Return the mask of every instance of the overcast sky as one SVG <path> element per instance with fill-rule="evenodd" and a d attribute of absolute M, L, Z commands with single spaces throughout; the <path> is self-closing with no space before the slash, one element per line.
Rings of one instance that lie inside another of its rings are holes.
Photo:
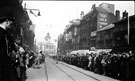
<path fill-rule="evenodd" d="M 58 35 L 64 31 L 66 25 L 68 25 L 70 20 L 76 19 L 81 17 L 80 16 L 81 11 L 84 11 L 85 15 L 86 14 L 90 11 L 93 4 L 97 4 L 96 5 L 98 8 L 99 4 L 104 3 L 102 2 L 113 4 L 115 5 L 115 10 L 120 10 L 120 12 L 121 16 L 123 11 L 124 13 L 125 9 L 129 14 L 129 15 L 133 15 L 134 13 L 134 2 L 132 1 L 24 1 L 25 4 L 26 2 L 26 8 L 33 9 L 39 9 L 41 13 L 41 16 L 37 17 L 31 14 L 29 14 L 30 18 L 35 25 L 36 25 L 35 29 L 35 33 L 36 37 L 35 37 L 38 42 L 40 41 L 43 42 L 47 32 L 50 32 L 52 40 L 55 39 L 57 39 Z M 36 11 L 32 11 L 36 14 L 38 12 Z"/>

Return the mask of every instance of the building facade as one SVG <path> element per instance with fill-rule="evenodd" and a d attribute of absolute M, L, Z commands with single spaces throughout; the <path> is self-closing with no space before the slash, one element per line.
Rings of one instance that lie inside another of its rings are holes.
<path fill-rule="evenodd" d="M 13 39 L 13 41 L 17 43 L 18 45 L 23 47 L 27 49 L 27 48 L 31 50 L 33 50 L 34 43 L 34 39 L 35 35 L 34 32 L 31 32 L 30 27 L 32 24 L 32 22 L 30 22 L 30 19 L 26 10 L 26 9 L 23 8 L 22 3 L 24 1 L 20 0 L 11 0 L 13 1 L 5 0 L 0 0 L 0 12 L 1 10 L 0 15 L 0 17 L 8 16 L 16 18 L 15 19 L 15 21 L 14 21 L 12 26 L 11 27 L 8 31 L 9 31 Z"/>
<path fill-rule="evenodd" d="M 97 31 L 100 30 L 108 25 L 117 21 L 117 18 L 114 13 L 114 5 L 105 3 L 101 3 L 103 4 L 99 5 L 99 7 L 95 7 L 97 6 L 93 5 L 90 11 L 85 15 L 84 16 L 82 20 L 81 19 L 80 34 L 80 49 L 91 49 L 89 48 L 94 47 L 98 48 L 99 46 L 97 45 L 98 39 L 100 34 L 97 34 Z M 106 10 L 106 6 L 110 6 L 110 9 L 107 8 Z M 109 10 L 111 11 L 108 11 Z"/>
<path fill-rule="evenodd" d="M 135 17 L 134 15 L 129 17 L 129 27 L 128 24 L 128 14 L 126 11 L 124 12 L 123 13 L 122 19 L 120 19 L 120 11 L 118 10 L 116 10 L 114 14 L 114 5 L 112 4 L 102 3 L 104 4 L 99 5 L 99 7 L 95 7 L 97 6 L 93 5 L 90 11 L 80 19 L 80 23 L 77 25 L 72 24 L 67 27 L 66 28 L 63 34 L 63 35 L 59 41 L 58 39 L 58 51 L 63 54 L 64 53 L 68 53 L 74 50 L 86 49 L 90 50 L 93 46 L 94 47 L 97 49 L 108 49 L 127 48 L 127 47 L 131 49 L 135 49 L 134 43 L 135 39 L 135 31 L 134 33 L 135 27 Z M 129 29 L 129 35 L 128 32 L 128 27 Z M 128 41 L 129 38 L 129 43 Z M 76 32 L 78 33 L 75 33 Z"/>
<path fill-rule="evenodd" d="M 129 49 L 135 49 L 134 43 L 135 45 L 134 40 L 135 42 L 135 30 L 134 32 L 135 28 L 135 15 L 129 17 L 128 16 L 123 18 L 123 19 L 115 23 L 113 24 L 115 24 L 114 37 L 115 43 L 115 47 L 123 48 L 124 50 L 124 48 L 128 50 Z"/>
<path fill-rule="evenodd" d="M 51 38 L 50 33 L 46 33 L 48 34 L 45 36 L 45 41 L 42 45 L 42 47 L 41 47 L 43 52 L 46 54 L 51 55 L 49 54 L 54 55 L 56 54 L 56 51 L 57 49 L 55 44 L 51 42 Z"/>
<path fill-rule="evenodd" d="M 129 17 L 128 16 L 124 17 L 122 17 L 124 18 L 120 20 L 107 26 L 103 29 L 98 31 L 99 36 L 100 35 L 98 39 L 99 39 L 98 44 L 99 48 L 108 48 L 115 49 L 119 49 L 119 51 L 124 51 L 122 50 L 126 51 L 135 49 L 134 43 L 135 44 L 133 41 L 135 41 L 135 31 L 134 33 L 135 27 L 135 15 Z"/>

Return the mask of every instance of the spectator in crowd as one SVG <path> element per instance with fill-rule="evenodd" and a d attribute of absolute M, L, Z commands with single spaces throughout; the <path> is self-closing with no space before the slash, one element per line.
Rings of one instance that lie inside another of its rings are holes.
<path fill-rule="evenodd" d="M 41 50 L 37 55 L 37 68 L 41 68 L 39 66 L 41 62 L 42 54 L 41 56 L 42 52 Z"/>
<path fill-rule="evenodd" d="M 43 51 L 40 52 L 41 56 L 41 63 L 44 63 L 45 59 L 45 55 L 41 52 Z"/>
<path fill-rule="evenodd" d="M 41 53 L 43 52 L 41 51 L 38 53 L 37 54 L 35 60 L 34 66 L 32 67 L 37 68 L 41 68 L 39 67 L 42 56 Z"/>

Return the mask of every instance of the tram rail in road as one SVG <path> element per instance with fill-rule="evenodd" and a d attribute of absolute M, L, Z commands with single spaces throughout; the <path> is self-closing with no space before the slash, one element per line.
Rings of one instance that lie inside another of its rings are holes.
<path fill-rule="evenodd" d="M 56 61 L 54 64 L 54 61 L 51 61 L 51 63 L 55 66 L 61 71 L 65 74 L 73 81 L 78 81 L 74 79 L 76 78 L 72 78 L 74 77 L 72 76 L 65 71 L 61 68 L 58 66 L 59 63 L 60 64 L 69 68 L 73 70 L 78 72 L 79 73 L 89 77 L 95 80 L 96 81 L 102 81 L 98 79 L 83 72 L 69 66 L 61 62 L 60 62 L 57 64 Z"/>

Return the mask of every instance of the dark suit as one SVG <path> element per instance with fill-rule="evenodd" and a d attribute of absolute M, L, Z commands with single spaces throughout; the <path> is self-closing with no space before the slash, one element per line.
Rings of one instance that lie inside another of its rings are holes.
<path fill-rule="evenodd" d="M 13 42 L 11 40 L 10 34 L 5 30 L 0 27 L 0 81 L 16 81 L 16 70 L 15 70 L 11 56 L 10 54 L 9 56 L 9 52 L 12 52 L 10 51 L 16 47 L 13 46 Z"/>

